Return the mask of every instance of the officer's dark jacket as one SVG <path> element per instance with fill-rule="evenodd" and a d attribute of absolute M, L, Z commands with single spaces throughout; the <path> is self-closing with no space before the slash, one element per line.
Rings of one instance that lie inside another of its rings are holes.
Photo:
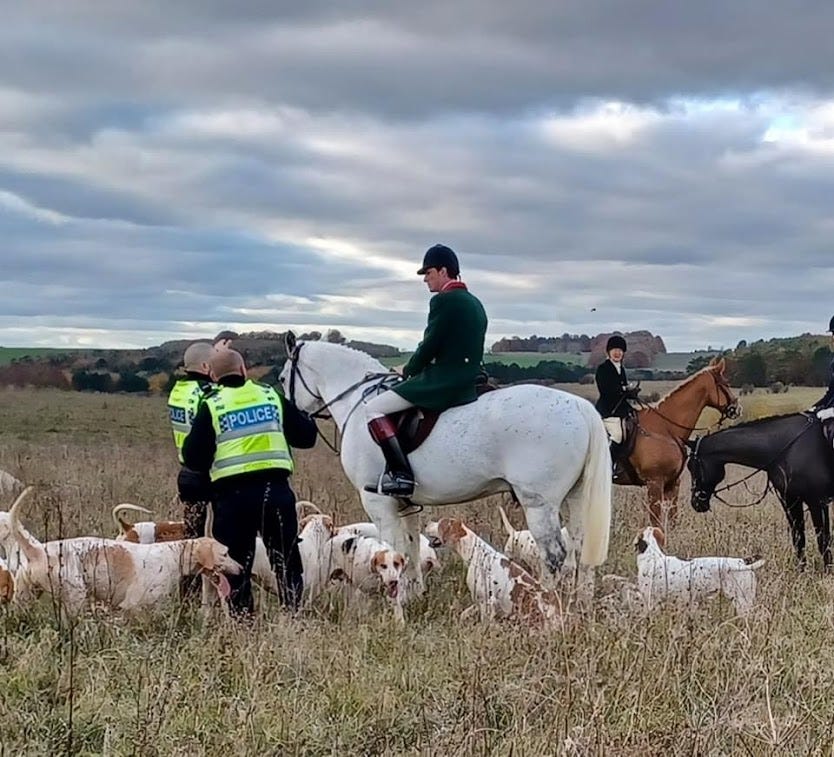
<path fill-rule="evenodd" d="M 208 472 L 212 465 L 216 449 L 216 436 L 209 407 L 206 403 L 202 403 L 197 412 L 190 432 L 183 443 L 183 455 L 186 467 L 196 471 Z M 312 448 L 316 442 L 317 432 L 315 422 L 286 398 L 279 395 L 282 405 L 282 413 L 283 433 L 289 446 L 297 448 Z M 229 477 L 219 480 L 226 486 L 235 479 L 245 476 L 274 476 L 286 477 L 287 471 L 269 470 Z M 217 383 L 221 386 L 234 387 L 242 387 L 246 380 L 237 374 L 221 378 Z"/>
<path fill-rule="evenodd" d="M 627 417 L 630 412 L 630 407 L 625 399 L 628 382 L 624 365 L 619 373 L 611 359 L 607 359 L 596 369 L 595 380 L 600 395 L 595 407 L 603 417 Z"/>

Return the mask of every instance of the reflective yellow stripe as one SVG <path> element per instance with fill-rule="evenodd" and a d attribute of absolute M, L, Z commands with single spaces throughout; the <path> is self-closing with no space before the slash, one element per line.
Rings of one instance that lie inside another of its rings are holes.
<path fill-rule="evenodd" d="M 180 463 L 184 463 L 182 451 L 184 441 L 191 429 L 192 424 L 204 392 L 204 387 L 199 381 L 192 379 L 181 379 L 174 385 L 169 396 L 168 403 L 169 419 L 172 426 L 174 441 Z"/>
<path fill-rule="evenodd" d="M 216 437 L 216 449 L 210 476 L 212 481 L 229 476 L 269 469 L 293 471 L 293 463 L 290 450 L 282 431 L 282 408 L 281 401 L 274 389 L 248 380 L 242 387 L 220 387 L 216 393 L 207 400 Z"/>
<path fill-rule="evenodd" d="M 256 462 L 276 460 L 282 461 L 291 459 L 289 453 L 278 451 L 269 451 L 271 452 L 253 453 L 244 454 L 233 457 L 226 458 L 215 463 L 214 468 L 220 470 L 233 466 L 240 465 L 249 462 Z"/>

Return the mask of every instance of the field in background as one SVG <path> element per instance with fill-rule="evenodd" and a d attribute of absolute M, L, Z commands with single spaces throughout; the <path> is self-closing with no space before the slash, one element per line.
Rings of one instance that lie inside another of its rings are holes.
<path fill-rule="evenodd" d="M 587 353 L 562 353 L 554 352 L 550 353 L 530 352 L 504 352 L 500 353 L 485 353 L 483 362 L 490 363 L 517 364 L 521 367 L 532 367 L 543 361 L 556 361 L 586 366 L 588 357 Z M 394 358 L 384 358 L 380 361 L 389 367 L 406 363 L 413 353 L 404 351 L 401 356 Z"/>
<path fill-rule="evenodd" d="M 590 353 L 532 352 L 501 352 L 484 354 L 485 363 L 497 362 L 507 364 L 515 363 L 522 367 L 532 367 L 543 361 L 555 361 L 583 366 L 587 365 Z M 703 353 L 689 352 L 685 353 L 670 353 L 658 355 L 652 368 L 656 370 L 671 371 L 686 371 L 687 366 L 693 357 Z M 413 353 L 403 353 L 401 357 L 391 358 L 383 358 L 382 362 L 389 367 L 405 363 Z"/>
<path fill-rule="evenodd" d="M 52 355 L 60 355 L 73 352 L 75 350 L 56 348 L 0 347 L 0 366 L 7 365 L 14 360 L 18 360 L 25 357 L 30 357 L 34 359 L 45 357 Z"/>
<path fill-rule="evenodd" d="M 410 610 L 406 629 L 395 628 L 380 602 L 364 617 L 335 597 L 324 598 L 306 618 L 290 620 L 267 598 L 264 617 L 253 629 L 203 628 L 190 607 L 137 621 L 95 613 L 70 630 L 61 626 L 47 600 L 26 615 L 0 608 L 0 752 L 10 754 L 260 755 L 265 754 L 529 754 L 612 755 L 831 753 L 834 721 L 834 579 L 822 576 L 816 551 L 809 545 L 812 564 L 804 575 L 794 572 L 783 513 L 772 495 L 755 508 L 716 506 L 708 515 L 693 513 L 685 493 L 678 525 L 670 535 L 670 552 L 680 555 L 762 553 L 768 561 L 760 573 L 760 602 L 748 620 L 735 619 L 725 601 L 715 601 L 687 616 L 665 610 L 646 620 L 597 611 L 565 635 L 541 635 L 510 624 L 487 628 L 458 620 L 468 600 L 459 563 L 446 554 L 442 573 L 431 578 L 427 597 Z M 37 495 L 26 508 L 25 521 L 38 536 L 112 533 L 111 505 L 126 501 L 147 505 L 162 517 L 179 515 L 173 499 L 176 472 L 163 399 L 12 390 L 0 392 L 0 467 L 38 485 Z M 330 450 L 299 451 L 295 490 L 334 514 L 340 523 L 364 518 L 356 495 Z M 616 488 L 610 557 L 602 572 L 634 575 L 633 534 L 646 523 L 640 490 Z M 496 503 L 510 507 L 507 498 L 494 497 L 467 505 L 427 509 L 426 517 L 456 512 L 493 543 L 504 543 Z M 758 393 L 741 399 L 757 414 L 767 407 L 800 409 L 819 397 L 820 389 L 798 390 L 780 396 Z M 733 490 L 729 499 L 739 505 L 756 499 L 762 482 L 754 478 L 751 492 Z M 645 383 L 645 391 L 665 391 L 668 386 Z M 521 527 L 522 513 L 510 508 L 511 518 Z"/>

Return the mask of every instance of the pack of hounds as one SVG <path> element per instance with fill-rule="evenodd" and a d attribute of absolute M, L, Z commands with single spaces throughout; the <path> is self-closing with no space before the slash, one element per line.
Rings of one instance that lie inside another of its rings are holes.
<path fill-rule="evenodd" d="M 112 516 L 117 532 L 113 538 L 87 536 L 41 542 L 21 524 L 20 509 L 32 490 L 0 470 L 0 495 L 19 493 L 9 511 L 0 511 L 0 602 L 24 607 L 48 593 L 65 618 L 75 617 L 94 604 L 129 613 L 148 610 L 176 599 L 183 576 L 203 576 L 203 613 L 210 616 L 215 605 L 224 606 L 229 594 L 228 574 L 238 574 L 242 567 L 228 556 L 228 549 L 210 536 L 185 540 L 182 521 L 130 521 L 125 513 L 152 514 L 144 507 L 127 503 L 114 506 Z M 567 528 L 561 533 L 569 552 L 560 576 L 550 576 L 529 530 L 515 530 L 503 509 L 499 508 L 507 538 L 502 552 L 494 548 L 457 517 L 428 522 L 420 539 L 420 561 L 424 575 L 440 569 L 438 549 L 457 554 L 466 566 L 466 584 L 473 602 L 461 617 L 474 616 L 485 622 L 509 618 L 540 629 L 564 630 L 574 619 L 561 590 L 565 578 L 576 575 L 575 550 Z M 309 501 L 297 502 L 300 547 L 304 576 L 304 605 L 308 605 L 324 592 L 339 586 L 358 604 L 362 596 L 381 595 L 398 622 L 404 622 L 404 573 L 406 557 L 381 540 L 375 524 L 367 522 L 336 526 L 334 519 Z M 662 529 L 647 527 L 634 540 L 637 568 L 636 579 L 610 575 L 602 577 L 605 604 L 630 613 L 650 613 L 662 603 L 688 608 L 712 596 L 723 595 L 740 615 L 746 615 L 756 603 L 757 571 L 765 562 L 760 558 L 700 557 L 684 560 L 664 553 L 665 539 Z M 263 542 L 258 537 L 252 572 L 253 581 L 265 591 L 277 594 L 278 588 Z"/>

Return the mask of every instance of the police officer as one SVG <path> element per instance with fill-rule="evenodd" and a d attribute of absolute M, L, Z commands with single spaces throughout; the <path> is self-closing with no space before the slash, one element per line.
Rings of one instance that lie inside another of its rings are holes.
<path fill-rule="evenodd" d="M 830 363 L 829 374 L 829 383 L 828 388 L 824 396 L 810 408 L 810 412 L 814 412 L 820 420 L 828 420 L 834 417 L 834 360 Z M 829 321 L 829 331 L 831 334 L 831 339 L 832 349 L 834 349 L 834 316 Z"/>
<path fill-rule="evenodd" d="M 607 358 L 598 367 L 595 374 L 595 381 L 600 395 L 595 406 L 602 417 L 610 438 L 612 457 L 616 464 L 618 455 L 622 452 L 624 438 L 623 419 L 634 413 L 627 399 L 636 398 L 636 388 L 629 384 L 623 362 L 627 347 L 626 339 L 618 333 L 608 338 L 606 345 Z"/>
<path fill-rule="evenodd" d="M 439 411 L 476 400 L 476 383 L 481 367 L 488 319 L 482 304 L 459 279 L 460 269 L 457 256 L 449 246 L 437 244 L 427 250 L 418 273 L 434 296 L 430 299 L 428 322 L 421 342 L 401 373 L 406 380 L 368 401 L 365 408 L 369 431 L 382 450 L 387 467 L 375 484 L 365 486 L 366 490 L 389 496 L 407 497 L 413 494 L 415 482 L 411 467 L 396 438 L 396 427 L 388 415 L 414 406 Z"/>
<path fill-rule="evenodd" d="M 169 417 L 173 430 L 174 441 L 181 466 L 177 480 L 179 498 L 182 504 L 186 538 L 196 538 L 204 534 L 207 507 L 210 500 L 210 480 L 207 473 L 190 469 L 184 465 L 182 449 L 183 443 L 190 430 L 200 402 L 213 388 L 209 374 L 211 360 L 215 351 L 212 344 L 205 342 L 196 342 L 186 349 L 183 360 L 186 373 L 185 378 L 178 380 L 171 391 L 168 400 Z"/>
<path fill-rule="evenodd" d="M 252 615 L 251 573 L 257 533 L 261 533 L 277 580 L 282 604 L 292 610 L 298 607 L 303 586 L 301 561 L 298 547 L 295 496 L 288 482 L 294 467 L 290 447 L 313 448 L 317 433 L 315 423 L 273 388 L 248 379 L 243 358 L 236 350 L 215 351 L 211 363 L 211 375 L 219 387 L 201 404 L 183 448 L 185 462 L 189 467 L 210 474 L 215 515 L 213 536 L 228 547 L 230 556 L 244 566 L 241 576 L 230 576 L 232 614 L 238 618 Z"/>

